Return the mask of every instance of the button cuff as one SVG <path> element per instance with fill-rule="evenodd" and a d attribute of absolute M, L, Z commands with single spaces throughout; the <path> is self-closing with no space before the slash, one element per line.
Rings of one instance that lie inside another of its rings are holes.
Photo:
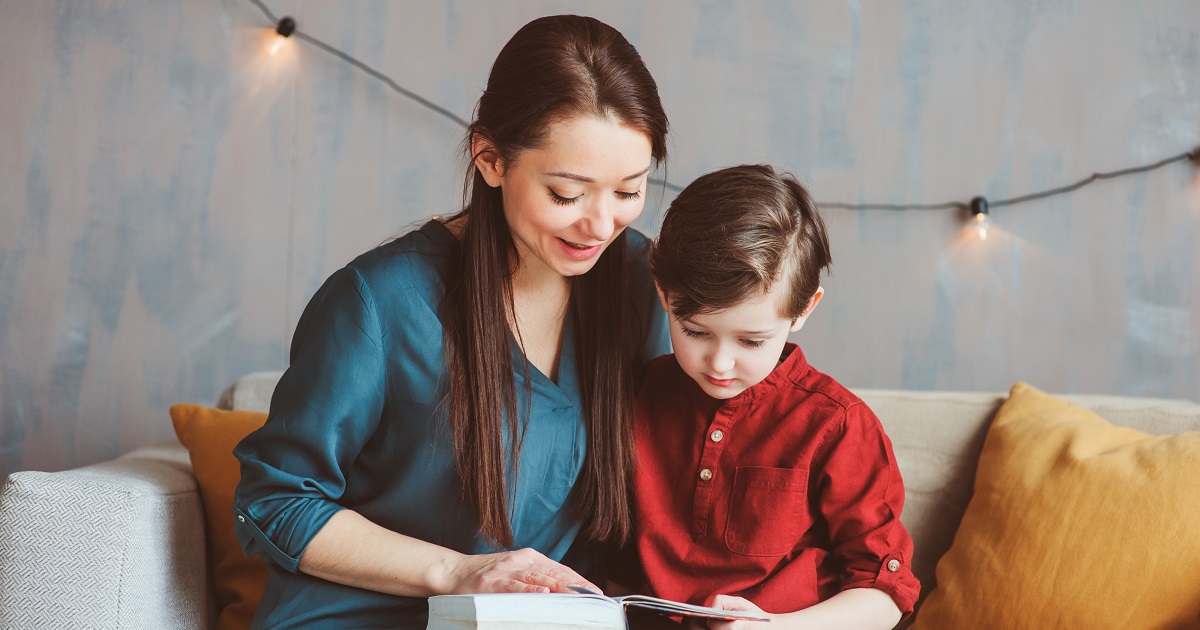
<path fill-rule="evenodd" d="M 277 564 L 291 573 L 297 573 L 299 558 L 293 558 L 285 553 L 273 543 L 251 518 L 249 518 L 237 508 L 233 508 L 238 522 L 234 528 L 238 538 L 241 543 L 246 555 L 261 554 L 266 559 Z"/>

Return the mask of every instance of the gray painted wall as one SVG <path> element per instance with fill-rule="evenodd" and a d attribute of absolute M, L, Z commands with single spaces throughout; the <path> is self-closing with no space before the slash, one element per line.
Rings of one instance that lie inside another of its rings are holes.
<path fill-rule="evenodd" d="M 142 444 L 174 439 L 166 411 L 173 402 L 210 402 L 242 372 L 285 367 L 287 345 L 299 311 L 324 277 L 358 253 L 430 216 L 455 211 L 460 198 L 460 129 L 319 50 L 293 42 L 278 57 L 266 54 L 269 23 L 249 1 L 12 2 L 0 3 L 0 469 L 57 469 L 100 461 Z M 296 15 L 302 29 L 350 52 L 462 116 L 469 115 L 496 52 L 519 26 L 539 14 L 588 13 L 617 26 L 637 45 L 658 81 L 673 127 L 669 178 L 680 184 L 720 166 L 764 161 L 795 171 L 822 201 L 925 202 L 1013 196 L 1188 150 L 1200 142 L 1200 4 L 1194 0 L 806 2 L 306 2 L 269 2 L 275 13 Z M 1200 399 L 1200 187 L 1195 170 L 1182 163 L 1143 177 L 1100 183 L 1071 195 L 993 212 L 999 232 L 984 243 L 964 238 L 955 212 L 826 212 L 836 259 L 826 299 L 797 338 L 815 364 L 851 386 L 1001 391 L 1020 378 L 1047 390 Z M 652 195 L 639 226 L 653 234 L 670 195 Z"/>

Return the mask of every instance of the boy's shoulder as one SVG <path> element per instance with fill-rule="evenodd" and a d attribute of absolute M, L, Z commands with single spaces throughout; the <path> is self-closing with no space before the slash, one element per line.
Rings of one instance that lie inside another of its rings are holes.
<path fill-rule="evenodd" d="M 823 396 L 832 403 L 844 408 L 865 404 L 859 397 L 834 378 L 810 365 L 807 370 L 791 376 L 795 385 L 814 394 Z"/>
<path fill-rule="evenodd" d="M 848 388 L 831 376 L 810 365 L 806 365 L 804 369 L 794 371 L 788 375 L 795 390 L 802 392 L 807 400 L 807 406 L 825 407 L 824 415 L 830 419 L 839 418 L 845 421 L 857 421 L 878 424 L 878 418 L 866 403 Z"/>
<path fill-rule="evenodd" d="M 720 402 L 707 396 L 687 373 L 682 369 L 673 353 L 668 353 L 651 360 L 644 364 L 636 375 L 635 397 L 635 413 L 642 415 L 648 414 L 653 415 L 667 413 L 674 415 L 700 409 Z"/>
<path fill-rule="evenodd" d="M 643 372 L 646 378 L 653 376 L 661 377 L 668 374 L 682 371 L 677 362 L 673 353 L 667 353 L 659 356 L 647 362 L 643 367 Z"/>
<path fill-rule="evenodd" d="M 673 353 L 668 353 L 657 357 L 644 364 L 638 372 L 638 383 L 635 390 L 640 398 L 651 392 L 660 395 L 665 391 L 670 391 L 678 389 L 681 377 L 687 381 L 691 380 L 678 364 Z"/>

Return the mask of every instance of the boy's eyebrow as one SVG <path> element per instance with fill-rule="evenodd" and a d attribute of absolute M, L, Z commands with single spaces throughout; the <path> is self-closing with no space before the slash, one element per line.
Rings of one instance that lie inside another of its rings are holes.
<path fill-rule="evenodd" d="M 595 179 L 587 176 L 566 172 L 551 172 L 543 174 L 549 176 L 560 177 L 588 183 L 594 183 Z M 649 172 L 651 167 L 649 165 L 644 169 L 636 173 L 623 178 L 621 181 L 627 181 L 639 178 Z"/>

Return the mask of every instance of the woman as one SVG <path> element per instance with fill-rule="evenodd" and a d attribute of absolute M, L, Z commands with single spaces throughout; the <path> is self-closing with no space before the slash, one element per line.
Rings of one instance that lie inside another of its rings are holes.
<path fill-rule="evenodd" d="M 625 228 L 641 213 L 649 170 L 664 160 L 667 123 L 654 82 L 634 48 L 614 29 L 589 17 L 561 16 L 538 19 L 520 29 L 499 53 L 466 140 L 471 153 L 465 210 L 444 223 L 437 221 L 361 256 L 328 279 L 304 310 L 293 340 L 290 366 L 276 389 L 267 424 L 236 447 L 243 471 L 235 502 L 238 534 L 247 552 L 263 554 L 270 570 L 267 590 L 254 622 L 256 627 L 425 627 L 426 597 L 444 593 L 567 591 L 571 584 L 590 586 L 589 543 L 622 542 L 631 530 L 628 497 L 633 454 L 630 421 L 631 373 L 640 362 L 668 351 L 665 319 L 648 276 L 646 237 Z"/>

